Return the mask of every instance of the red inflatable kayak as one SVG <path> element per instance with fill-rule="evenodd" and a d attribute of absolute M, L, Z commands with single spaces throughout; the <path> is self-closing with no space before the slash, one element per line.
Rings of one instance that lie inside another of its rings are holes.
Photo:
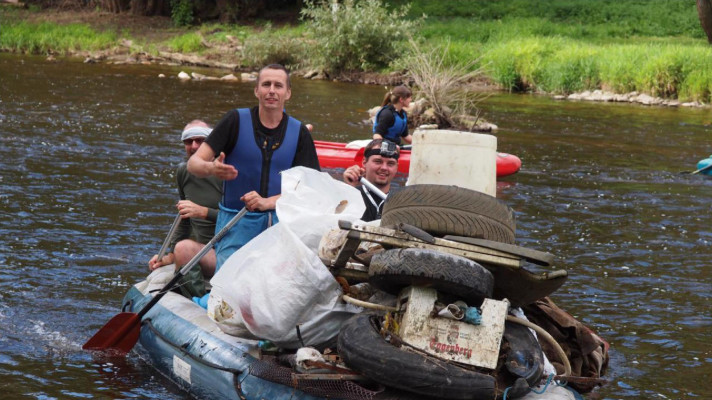
<path fill-rule="evenodd" d="M 360 166 L 362 163 L 364 148 L 347 148 L 345 143 L 340 143 L 314 140 L 321 168 L 347 168 L 355 164 Z M 497 153 L 496 164 L 496 177 L 502 177 L 511 175 L 519 171 L 521 167 L 521 161 L 517 156 L 506 153 Z M 399 159 L 398 171 L 405 174 L 409 173 L 410 158 L 411 150 L 402 150 Z"/>

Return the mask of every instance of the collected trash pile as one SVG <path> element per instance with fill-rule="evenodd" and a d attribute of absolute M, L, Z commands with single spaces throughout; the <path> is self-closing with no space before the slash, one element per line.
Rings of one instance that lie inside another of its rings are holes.
<path fill-rule="evenodd" d="M 557 398 L 552 389 L 562 389 L 561 399 L 574 397 L 574 393 L 549 383 L 553 381 L 584 393 L 601 384 L 608 362 L 608 344 L 547 298 L 568 278 L 565 269 L 536 274 L 522 267 L 527 263 L 550 266 L 554 255 L 514 245 L 515 221 L 512 209 L 488 194 L 453 186 L 412 184 L 389 196 L 381 220 L 366 224 L 357 219 L 364 211 L 358 194 L 345 184 L 342 193 L 320 175 L 296 168 L 283 174 L 283 196 L 278 205 L 279 222 L 233 255 L 211 281 L 213 285 L 207 312 L 222 330 L 233 335 L 262 340 L 262 366 L 250 372 L 260 378 L 288 385 L 318 396 L 337 398 L 378 398 L 384 387 L 418 396 L 459 399 L 527 398 L 531 390 L 547 390 L 547 398 Z M 340 380 L 340 386 L 326 383 Z"/>
<path fill-rule="evenodd" d="M 454 186 L 415 185 L 406 187 L 388 198 L 380 227 L 343 224 L 321 243 L 320 256 L 332 269 L 349 293 L 343 298 L 370 311 L 347 321 L 339 336 L 338 352 L 346 364 L 381 384 L 418 394 L 440 398 L 487 399 L 506 394 L 506 398 L 520 398 L 547 381 L 565 382 L 579 392 L 588 392 L 601 383 L 608 363 L 608 344 L 589 329 L 557 306 L 547 297 L 561 286 L 568 276 L 564 269 L 535 275 L 521 266 L 527 263 L 550 266 L 554 255 L 513 245 L 514 219 L 511 209 L 494 197 Z M 561 398 L 575 398 L 565 390 Z M 393 296 L 389 304 L 382 292 Z M 547 398 L 556 398 L 554 392 L 548 392 Z"/>

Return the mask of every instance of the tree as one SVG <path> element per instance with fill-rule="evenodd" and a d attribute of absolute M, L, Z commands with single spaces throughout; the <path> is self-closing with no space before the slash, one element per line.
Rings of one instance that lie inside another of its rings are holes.
<path fill-rule="evenodd" d="M 99 7 L 107 11 L 114 13 L 120 13 L 129 9 L 130 0 L 101 0 L 99 3 Z"/>
<path fill-rule="evenodd" d="M 131 0 L 130 8 L 132 13 L 136 15 L 151 16 L 161 15 L 166 16 L 170 15 L 171 8 L 169 0 Z"/>
<path fill-rule="evenodd" d="M 712 0 L 696 0 L 697 9 L 702 28 L 705 32 L 708 39 L 708 43 L 712 44 Z"/>

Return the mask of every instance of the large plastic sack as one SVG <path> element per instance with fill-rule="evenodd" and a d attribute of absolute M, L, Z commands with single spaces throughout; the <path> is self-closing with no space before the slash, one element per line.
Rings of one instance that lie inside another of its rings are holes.
<path fill-rule="evenodd" d="M 322 344 L 336 336 L 343 322 L 360 308 L 340 302 L 341 288 L 316 254 L 316 248 L 322 235 L 337 225 L 339 218 L 352 222 L 358 220 L 365 208 L 357 190 L 322 173 L 304 168 L 295 168 L 284 172 L 282 179 L 282 196 L 277 204 L 279 223 L 268 229 L 230 256 L 211 281 L 213 287 L 208 303 L 208 315 L 227 333 L 243 336 L 247 331 L 254 337 L 269 340 L 283 348 L 293 348 Z"/>
<path fill-rule="evenodd" d="M 366 208 L 359 190 L 343 182 L 335 180 L 329 174 L 302 167 L 296 167 L 282 172 L 282 194 L 276 205 L 276 211 L 280 223 L 288 226 L 307 247 L 316 251 L 323 235 L 333 228 L 337 228 L 339 219 L 354 222 L 360 219 Z"/>

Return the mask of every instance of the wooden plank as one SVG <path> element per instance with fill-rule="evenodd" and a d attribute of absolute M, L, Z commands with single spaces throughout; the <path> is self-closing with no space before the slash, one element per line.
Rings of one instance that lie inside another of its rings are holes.
<path fill-rule="evenodd" d="M 381 233 L 377 233 L 352 230 L 349 235 L 356 233 L 361 241 L 373 242 L 395 247 L 406 248 L 417 248 L 428 249 L 464 257 L 477 262 L 487 263 L 492 265 L 513 268 L 520 268 L 522 263 L 521 259 L 510 256 L 500 252 L 492 251 L 480 252 L 478 247 L 460 243 L 448 241 L 436 238 L 436 244 L 429 244 L 417 239 L 411 239 L 408 234 L 398 233 L 386 235 Z"/>
<path fill-rule="evenodd" d="M 333 266 L 341 268 L 345 266 L 349 259 L 353 256 L 359 245 L 361 240 L 358 238 L 358 234 L 354 238 L 350 231 L 345 242 L 342 246 L 333 264 Z"/>
<path fill-rule="evenodd" d="M 432 245 L 446 247 L 494 256 L 512 259 L 522 259 L 518 255 L 499 250 L 470 243 L 464 243 L 451 240 L 447 240 L 442 238 L 434 238 Z M 351 227 L 351 231 L 363 232 L 392 237 L 414 242 L 432 244 L 404 232 L 388 228 L 371 226 L 363 226 L 355 225 Z"/>
<path fill-rule="evenodd" d="M 521 257 L 530 262 L 544 266 L 549 266 L 553 264 L 554 259 L 554 255 L 550 253 L 535 250 L 519 246 L 482 239 L 459 236 L 447 235 L 443 239 L 480 246 L 501 251 L 513 255 Z"/>

